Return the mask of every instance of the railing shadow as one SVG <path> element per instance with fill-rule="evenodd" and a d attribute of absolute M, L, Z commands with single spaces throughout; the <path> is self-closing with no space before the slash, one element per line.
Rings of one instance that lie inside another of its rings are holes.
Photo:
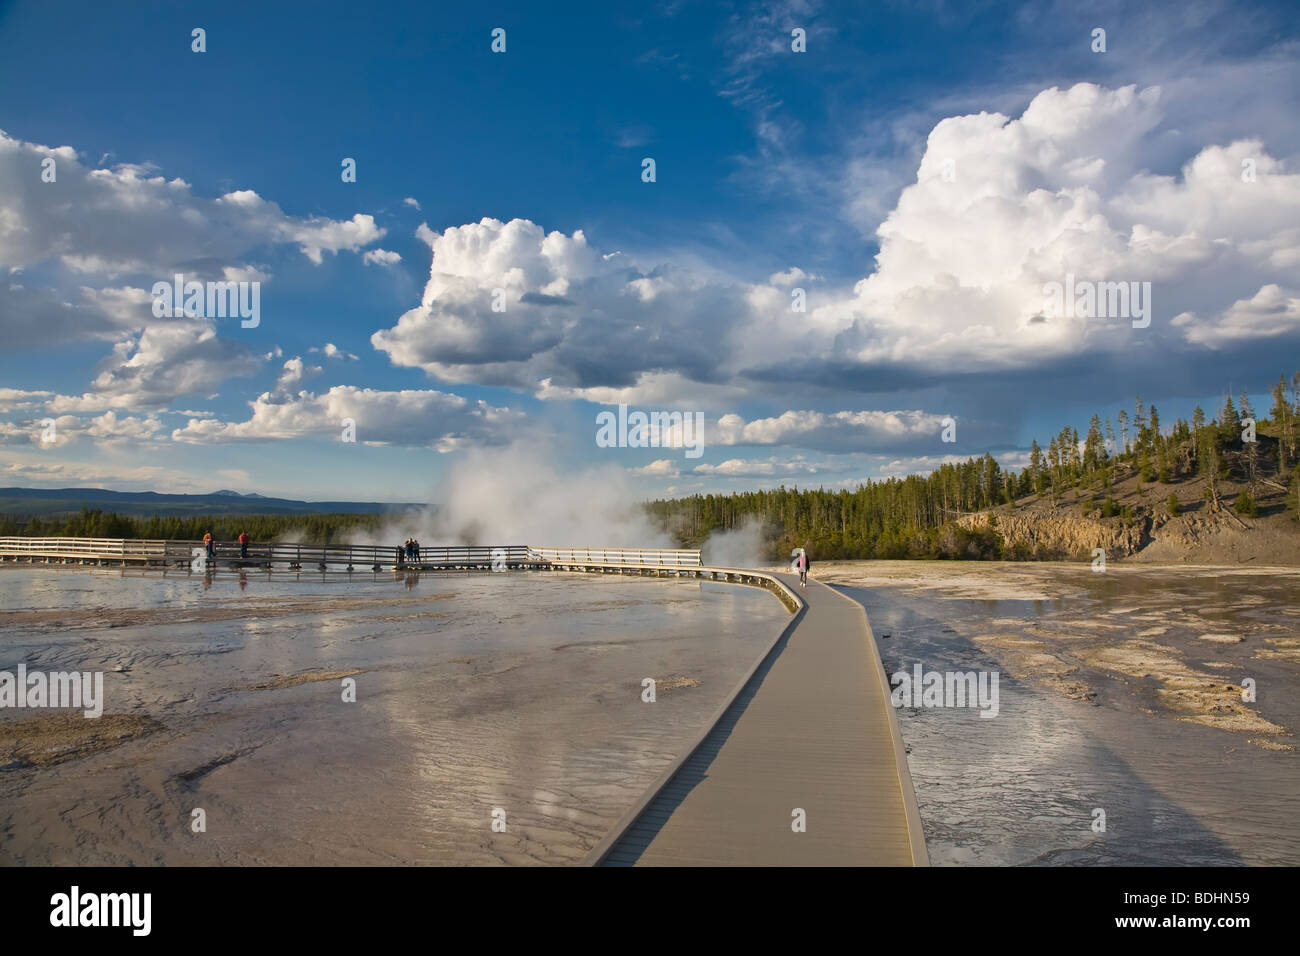
<path fill-rule="evenodd" d="M 806 606 L 798 612 L 706 736 L 613 844 L 597 865 L 602 866 L 633 866 L 662 830 L 673 813 L 706 777 L 712 764 L 761 688 L 775 663 L 785 649 L 807 610 Z"/>

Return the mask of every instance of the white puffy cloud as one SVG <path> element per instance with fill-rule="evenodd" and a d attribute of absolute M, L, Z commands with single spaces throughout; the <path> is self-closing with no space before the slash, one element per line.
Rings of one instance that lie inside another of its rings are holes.
<path fill-rule="evenodd" d="M 630 474 L 653 477 L 678 477 L 681 473 L 681 463 L 670 459 L 658 459 L 646 465 L 629 469 Z"/>
<path fill-rule="evenodd" d="M 401 261 L 401 255 L 393 251 L 381 249 L 374 249 L 363 254 L 363 262 L 368 265 L 378 265 L 386 267 L 390 267 L 395 265 Z"/>
<path fill-rule="evenodd" d="M 694 467 L 691 472 L 698 475 L 728 478 L 769 478 L 806 476 L 816 474 L 823 470 L 818 466 L 799 458 L 791 459 L 769 458 L 767 459 L 729 459 L 717 464 L 703 463 Z"/>
<path fill-rule="evenodd" d="M 153 415 L 142 417 L 127 415 L 120 416 L 111 410 L 97 416 L 88 417 L 66 414 L 48 418 L 35 418 L 21 422 L 0 422 L 0 443 L 11 445 L 31 445 L 41 449 L 60 448 L 79 438 L 86 438 L 98 443 L 151 441 L 162 433 L 163 424 Z M 47 435 L 45 425 L 47 421 L 53 423 L 52 435 Z"/>
<path fill-rule="evenodd" d="M 944 118 L 930 133 L 915 177 L 878 229 L 880 248 L 873 271 L 849 289 L 812 288 L 806 313 L 792 312 L 789 286 L 815 278 L 796 266 L 757 283 L 737 281 L 696 268 L 646 267 L 621 254 L 599 254 L 581 233 L 548 233 L 532 222 L 487 220 L 436 232 L 423 225 L 417 233 L 434 254 L 422 302 L 371 340 L 394 364 L 420 368 L 439 380 L 530 388 L 540 398 L 719 405 L 730 387 L 775 393 L 792 381 L 830 387 L 871 383 L 886 368 L 894 380 L 927 381 L 999 370 L 1041 369 L 1074 360 L 1081 353 L 1122 355 L 1139 342 L 1164 342 L 1181 351 L 1207 348 L 1213 337 L 1191 320 L 1169 321 L 1184 311 L 1230 323 L 1243 321 L 1238 302 L 1273 284 L 1286 301 L 1296 295 L 1295 267 L 1300 261 L 1300 182 L 1256 140 L 1202 144 L 1176 176 L 1151 173 L 1145 157 L 1162 149 L 1163 93 L 1159 87 L 1110 89 L 1085 83 L 1038 93 L 1018 118 L 989 112 Z M 1046 315 L 1045 284 L 1067 278 L 1152 283 L 1152 325 L 1136 330 L 1126 318 Z M 1290 335 L 1291 322 L 1256 322 L 1252 337 Z"/>
<path fill-rule="evenodd" d="M 879 466 L 877 470 L 879 475 L 884 478 L 895 477 L 903 477 L 910 474 L 927 474 L 936 470 L 943 464 L 958 464 L 967 460 L 967 457 L 952 455 L 924 455 L 895 459 Z"/>
<path fill-rule="evenodd" d="M 1173 325 L 1182 329 L 1188 341 L 1215 349 L 1232 342 L 1254 339 L 1266 339 L 1300 331 L 1300 297 L 1286 294 L 1277 284 L 1267 284 L 1249 298 L 1236 301 L 1220 315 L 1211 319 L 1203 319 L 1190 312 L 1180 314 L 1171 321 Z"/>
<path fill-rule="evenodd" d="M 302 383 L 304 379 L 321 373 L 323 369 L 319 366 L 307 366 L 300 357 L 293 357 L 285 362 L 273 388 L 274 393 L 284 395 L 290 395 L 293 388 Z"/>
<path fill-rule="evenodd" d="M 1207 145 L 1185 165 L 1179 177 L 1153 175 L 1144 168 L 1143 160 L 1162 118 L 1160 88 L 1107 90 L 1084 82 L 1067 90 L 1049 89 L 1037 94 L 1019 119 L 989 113 L 945 119 L 932 130 L 916 179 L 878 230 L 881 244 L 875 272 L 857 284 L 853 301 L 827 308 L 827 319 L 844 325 L 835 342 L 851 360 L 865 365 L 930 362 L 948 370 L 1023 365 L 1077 353 L 1081 348 L 1119 350 L 1139 334 L 1174 340 L 1168 327 L 1181 302 L 1206 302 L 1220 309 L 1300 254 L 1300 177 L 1286 174 L 1257 141 Z M 1068 273 L 1084 281 L 1150 281 L 1156 285 L 1152 329 L 1135 330 L 1114 318 L 1044 318 L 1044 283 L 1064 280 Z M 1255 160 L 1256 181 L 1243 181 L 1243 159 Z"/>
<path fill-rule="evenodd" d="M 21 268 L 56 258 L 75 271 L 99 273 L 165 271 L 176 264 L 224 259 L 227 266 L 250 248 L 266 243 L 295 243 L 310 260 L 320 263 L 322 253 L 359 249 L 385 234 L 370 215 L 357 214 L 350 220 L 290 216 L 252 190 L 235 191 L 212 200 L 194 195 L 191 185 L 179 178 L 168 179 L 145 165 L 122 164 L 110 169 L 87 168 L 70 147 L 52 148 L 18 140 L 0 131 L 0 266 Z M 49 156 L 56 159 L 57 182 L 41 182 L 41 160 Z"/>
<path fill-rule="evenodd" d="M 326 436 L 340 441 L 345 418 L 355 422 L 355 438 L 358 443 L 423 445 L 445 452 L 467 445 L 493 445 L 509 440 L 526 425 L 524 413 L 436 390 L 385 391 L 349 386 L 334 386 L 320 395 L 302 390 L 294 396 L 266 392 L 250 404 L 252 411 L 247 421 L 233 422 L 196 418 L 171 433 L 174 440 L 193 443 L 218 443 Z"/>
<path fill-rule="evenodd" d="M 661 268 L 645 271 L 620 254 L 598 255 L 580 229 L 570 236 L 545 230 L 528 220 L 484 220 L 435 233 L 423 224 L 417 234 L 433 249 L 431 271 L 420 305 L 404 314 L 394 327 L 374 333 L 371 342 L 397 365 L 417 367 L 444 381 L 495 384 L 550 390 L 630 387 L 645 373 L 673 372 L 692 380 L 708 380 L 718 362 L 719 336 L 747 307 L 728 286 L 688 270 Z"/>
<path fill-rule="evenodd" d="M 222 382 L 232 377 L 253 375 L 262 369 L 264 361 L 243 343 L 219 338 L 212 323 L 205 320 L 185 320 L 150 325 L 137 335 L 131 335 L 116 344 L 83 396 L 56 396 L 48 403 L 52 411 L 100 411 L 113 408 L 139 409 L 165 407 L 178 397 L 189 395 L 207 396 Z"/>
<path fill-rule="evenodd" d="M 542 400 L 582 400 L 598 404 L 615 406 L 621 404 L 666 408 L 708 408 L 723 407 L 743 401 L 748 394 L 748 389 L 739 384 L 703 383 L 691 380 L 677 372 L 640 372 L 634 384 L 623 386 L 562 387 L 554 385 L 549 378 L 538 383 L 534 391 L 535 397 Z"/>
<path fill-rule="evenodd" d="M 54 393 L 46 390 L 28 390 L 9 388 L 0 388 L 0 413 L 6 413 L 33 408 L 44 404 Z"/>
<path fill-rule="evenodd" d="M 836 452 L 856 452 L 913 447 L 940 440 L 944 416 L 916 410 L 886 411 L 842 411 L 831 413 L 809 410 L 789 410 L 778 416 L 746 421 L 742 416 L 732 413 L 721 416 L 705 433 L 708 445 L 780 445 Z"/>
<path fill-rule="evenodd" d="M 13 345 L 54 344 L 87 337 L 108 338 L 141 327 L 150 316 L 146 294 L 138 287 L 182 273 L 192 279 L 265 280 L 267 272 L 244 261 L 255 248 L 278 245 L 296 246 L 310 261 L 320 264 L 326 252 L 357 251 L 385 235 L 372 216 L 358 213 L 348 220 L 292 216 L 251 190 L 234 191 L 215 198 L 199 197 L 187 181 L 165 177 L 146 165 L 121 164 L 108 169 L 86 167 L 71 147 L 48 147 L 20 140 L 0 131 L 0 270 L 18 271 L 49 263 L 60 286 L 39 289 L 0 283 L 0 330 Z M 135 277 L 138 283 L 110 288 L 90 281 L 99 276 L 111 281 L 121 276 Z M 42 159 L 55 160 L 56 181 L 42 182 Z M 84 287 L 74 299 L 65 287 L 67 278 Z"/>
<path fill-rule="evenodd" d="M 308 351 L 312 353 L 320 353 L 331 359 L 336 358 L 350 360 L 358 360 L 358 356 L 354 354 L 341 349 L 332 343 L 327 342 L 323 347 L 311 347 Z"/>
<path fill-rule="evenodd" d="M 774 286 L 785 287 L 793 286 L 797 283 L 803 281 L 814 281 L 819 277 L 807 273 L 798 267 L 792 267 L 787 270 L 771 274 L 768 279 L 769 284 Z"/>

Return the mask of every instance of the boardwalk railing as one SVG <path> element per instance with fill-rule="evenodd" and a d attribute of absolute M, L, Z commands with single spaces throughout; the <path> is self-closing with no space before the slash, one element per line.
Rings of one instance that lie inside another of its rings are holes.
<path fill-rule="evenodd" d="M 562 548 L 521 545 L 420 547 L 418 556 L 408 556 L 398 546 L 337 544 L 323 545 L 279 542 L 250 544 L 245 552 L 234 542 L 215 542 L 212 552 L 215 563 L 261 566 L 281 565 L 292 569 L 313 568 L 380 569 L 386 567 L 417 569 L 486 569 L 562 567 L 592 565 L 680 568 L 701 566 L 700 550 L 668 549 Z M 0 537 L 0 560 L 65 563 L 193 565 L 202 567 L 206 557 L 203 541 L 117 539 Z"/>
<path fill-rule="evenodd" d="M 136 560 L 153 559 L 162 560 L 166 558 L 170 542 L 163 540 L 88 538 L 0 537 L 0 557 L 6 558 L 27 556 L 34 557 L 71 559 L 113 559 Z"/>
<path fill-rule="evenodd" d="M 701 565 L 701 552 L 697 549 L 631 549 L 609 548 L 553 548 L 529 546 L 529 553 L 541 563 L 560 564 L 598 564 L 619 565 L 628 564 L 670 567 L 697 567 Z"/>

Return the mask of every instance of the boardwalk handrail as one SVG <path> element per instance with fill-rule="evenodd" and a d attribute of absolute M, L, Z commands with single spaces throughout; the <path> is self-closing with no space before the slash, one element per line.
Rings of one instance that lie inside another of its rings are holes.
<path fill-rule="evenodd" d="M 569 547 L 565 548 L 529 546 L 530 554 L 548 563 L 588 563 L 654 565 L 669 567 L 701 567 L 701 551 L 697 549 L 673 549 L 651 548 L 631 549 L 625 548 Z"/>
<path fill-rule="evenodd" d="M 166 554 L 167 541 L 150 539 L 132 539 L 0 536 L 0 555 L 74 555 L 94 556 L 105 554 L 111 556 L 156 554 L 161 556 Z"/>
<path fill-rule="evenodd" d="M 526 545 L 420 546 L 418 560 L 406 556 L 400 546 L 277 542 L 250 543 L 245 554 L 237 543 L 222 541 L 213 543 L 213 559 L 261 564 L 286 564 L 295 569 L 308 565 L 380 568 L 387 565 L 449 568 L 511 567 L 590 564 L 671 567 L 700 567 L 700 550 L 639 548 L 549 547 Z M 0 536 L 0 559 L 50 559 L 66 561 L 112 561 L 175 564 L 189 563 L 196 555 L 203 558 L 204 542 L 195 540 L 148 540 L 144 539 Z"/>

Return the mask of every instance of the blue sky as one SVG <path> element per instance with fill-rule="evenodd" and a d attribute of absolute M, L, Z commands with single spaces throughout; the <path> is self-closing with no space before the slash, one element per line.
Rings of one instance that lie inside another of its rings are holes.
<path fill-rule="evenodd" d="M 0 3 L 0 484 L 201 491 L 223 487 L 308 498 L 434 499 L 449 469 L 542 461 L 558 475 L 612 470 L 638 495 L 791 484 L 837 486 L 990 451 L 1017 467 L 1030 441 L 1144 397 L 1168 419 L 1247 388 L 1266 411 L 1265 388 L 1300 363 L 1297 15 L 1293 4 L 824 4 L 799 0 L 777 4 L 471 5 Z M 1042 284 L 1071 274 L 1087 281 L 1151 281 L 1155 292 L 1149 328 L 1104 315 L 1066 323 L 1037 316 Z M 149 289 L 179 271 L 202 281 L 230 278 L 261 282 L 260 323 L 154 316 Z M 704 415 L 704 455 L 687 459 L 681 447 L 598 448 L 595 415 L 619 403 Z M 958 421 L 956 444 L 939 440 L 946 416 Z M 356 159 L 356 183 L 339 178 L 343 158 Z M 342 419 L 356 420 L 356 443 L 341 441 Z M 193 28 L 206 30 L 206 53 L 191 51 Z M 505 53 L 490 50 L 495 27 L 506 29 Z M 791 50 L 792 29 L 806 31 L 806 53 Z M 58 179 L 42 182 L 42 159 L 53 158 Z M 643 158 L 655 159 L 656 181 L 642 182 Z M 791 310 L 793 290 L 803 290 L 807 312 Z"/>

